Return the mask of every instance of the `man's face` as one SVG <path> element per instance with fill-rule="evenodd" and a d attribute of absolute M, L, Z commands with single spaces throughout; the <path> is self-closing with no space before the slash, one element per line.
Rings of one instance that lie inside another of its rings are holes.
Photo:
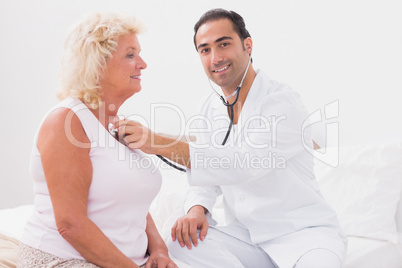
<path fill-rule="evenodd" d="M 241 40 L 238 34 L 234 31 L 233 26 L 231 21 L 227 19 L 218 19 L 220 20 L 210 21 L 200 26 L 197 32 L 195 40 L 198 53 L 199 53 L 204 70 L 210 80 L 229 92 L 234 90 L 240 83 L 249 59 L 245 46 Z M 244 41 L 245 45 L 249 40 L 249 38 Z"/>

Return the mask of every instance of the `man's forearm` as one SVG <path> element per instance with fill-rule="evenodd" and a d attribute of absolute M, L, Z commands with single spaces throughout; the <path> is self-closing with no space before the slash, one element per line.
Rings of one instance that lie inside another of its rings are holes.
<path fill-rule="evenodd" d="M 191 168 L 191 164 L 189 150 L 189 144 L 186 142 L 170 138 L 157 134 L 155 134 L 154 143 L 152 147 L 154 151 L 154 154 L 160 155 L 171 160 L 172 161 L 184 166 Z"/>

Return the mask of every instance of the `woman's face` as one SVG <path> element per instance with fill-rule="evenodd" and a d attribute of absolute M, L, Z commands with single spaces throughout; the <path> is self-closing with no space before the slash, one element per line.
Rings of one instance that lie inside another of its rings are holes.
<path fill-rule="evenodd" d="M 129 35 L 121 36 L 118 41 L 117 49 L 112 53 L 112 57 L 107 60 L 106 69 L 101 80 L 102 91 L 108 95 L 113 94 L 118 94 L 114 96 L 126 99 L 130 97 L 141 90 L 141 71 L 147 67 L 147 65 L 139 55 L 141 48 L 138 40 L 136 34 L 131 34 Z"/>

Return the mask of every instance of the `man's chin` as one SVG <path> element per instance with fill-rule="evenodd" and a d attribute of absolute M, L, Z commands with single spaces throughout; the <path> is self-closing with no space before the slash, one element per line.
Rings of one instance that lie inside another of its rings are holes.
<path fill-rule="evenodd" d="M 226 87 L 228 86 L 228 82 L 227 79 L 212 77 L 212 80 L 210 77 L 210 80 L 220 87 Z"/>

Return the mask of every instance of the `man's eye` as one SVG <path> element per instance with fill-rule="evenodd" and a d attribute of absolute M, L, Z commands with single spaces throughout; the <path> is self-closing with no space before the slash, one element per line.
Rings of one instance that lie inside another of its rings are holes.
<path fill-rule="evenodd" d="M 221 47 L 226 47 L 230 44 L 226 42 L 224 43 L 223 44 L 222 42 Z"/>
<path fill-rule="evenodd" d="M 203 48 L 205 49 L 202 49 L 200 53 L 206 53 L 210 50 L 207 48 Z"/>
<path fill-rule="evenodd" d="M 134 54 L 129 54 L 125 57 L 129 58 L 133 58 L 134 56 Z"/>

